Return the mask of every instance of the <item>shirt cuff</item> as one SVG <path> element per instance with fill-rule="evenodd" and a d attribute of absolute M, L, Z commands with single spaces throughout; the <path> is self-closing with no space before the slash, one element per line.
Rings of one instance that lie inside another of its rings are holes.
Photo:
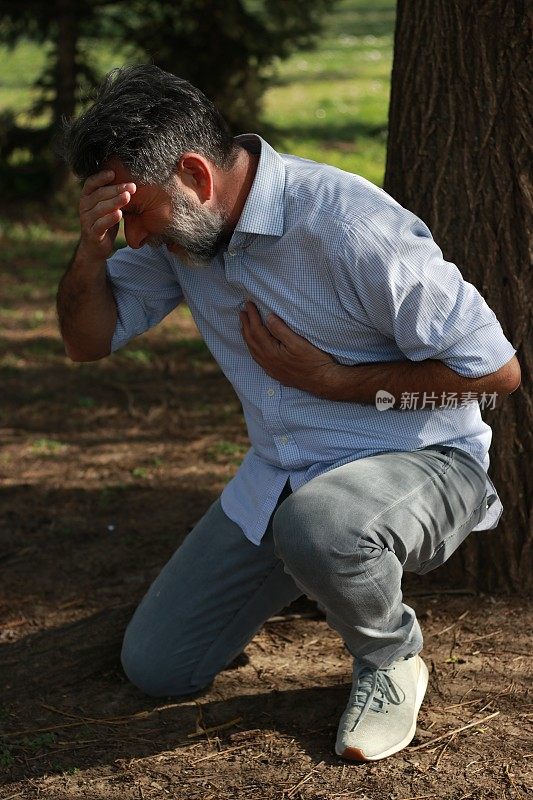
<path fill-rule="evenodd" d="M 499 323 L 494 323 L 467 334 L 451 347 L 435 356 L 453 370 L 463 377 L 478 378 L 495 372 L 511 360 L 517 351 L 507 339 Z"/>

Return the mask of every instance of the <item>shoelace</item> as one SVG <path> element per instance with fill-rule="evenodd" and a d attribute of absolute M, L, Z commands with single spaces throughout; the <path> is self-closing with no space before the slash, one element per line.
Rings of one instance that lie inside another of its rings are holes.
<path fill-rule="evenodd" d="M 378 670 L 367 667 L 363 667 L 357 674 L 357 682 L 350 700 L 350 704 L 362 709 L 358 719 L 351 730 L 353 730 L 369 708 L 378 713 L 383 711 L 386 702 L 398 705 L 402 703 L 405 698 L 398 693 L 398 688 L 386 670 Z"/>

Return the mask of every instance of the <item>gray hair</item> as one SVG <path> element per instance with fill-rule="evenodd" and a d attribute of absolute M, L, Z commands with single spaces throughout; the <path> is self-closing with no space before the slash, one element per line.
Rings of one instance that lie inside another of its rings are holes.
<path fill-rule="evenodd" d="M 58 143 L 58 151 L 76 175 L 83 180 L 102 169 L 110 159 L 117 159 L 130 171 L 133 179 L 142 183 L 167 186 L 182 154 L 190 151 L 202 155 L 224 170 L 230 169 L 235 162 L 238 149 L 224 119 L 211 101 L 199 90 L 187 81 L 151 65 L 116 68 L 106 76 L 99 88 L 94 103 L 75 120 L 64 120 L 62 136 Z"/>

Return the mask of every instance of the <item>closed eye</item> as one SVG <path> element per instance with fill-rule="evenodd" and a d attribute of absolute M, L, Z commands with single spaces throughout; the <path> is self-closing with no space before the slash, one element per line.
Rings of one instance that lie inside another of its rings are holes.
<path fill-rule="evenodd" d="M 142 213 L 140 208 L 137 206 L 130 203 L 128 203 L 122 210 L 123 214 L 135 215 L 139 215 Z"/>

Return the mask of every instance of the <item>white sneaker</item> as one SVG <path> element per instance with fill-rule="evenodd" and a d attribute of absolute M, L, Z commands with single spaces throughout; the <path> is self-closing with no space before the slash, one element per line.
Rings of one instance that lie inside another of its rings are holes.
<path fill-rule="evenodd" d="M 407 746 L 414 737 L 418 713 L 426 691 L 428 680 L 428 669 L 419 655 L 397 661 L 387 668 L 379 669 L 354 664 L 353 685 L 348 704 L 340 720 L 335 748 L 337 755 L 349 760 L 372 761 L 387 757 Z"/>

